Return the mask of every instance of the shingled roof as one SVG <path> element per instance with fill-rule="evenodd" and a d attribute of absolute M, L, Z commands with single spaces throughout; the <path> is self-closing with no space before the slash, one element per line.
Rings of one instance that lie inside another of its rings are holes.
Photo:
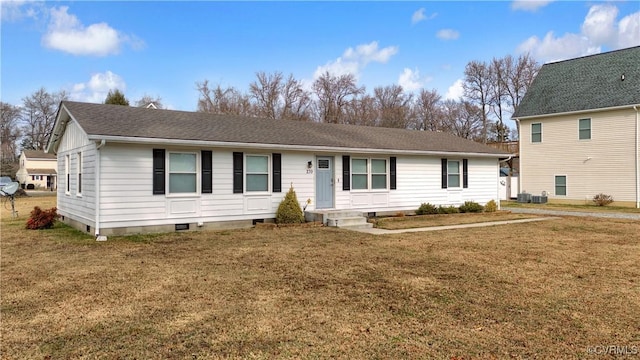
<path fill-rule="evenodd" d="M 521 118 L 533 116 L 599 109 L 640 104 L 640 46 L 543 65 L 514 114 L 512 118 Z"/>
<path fill-rule="evenodd" d="M 270 119 L 168 110 L 159 110 L 116 105 L 98 104 L 65 101 L 61 103 L 57 121 L 60 122 L 61 114 L 65 109 L 79 124 L 88 135 L 90 139 L 97 140 L 104 138 L 132 141 L 144 139 L 172 140 L 253 144 L 287 145 L 322 148 L 338 148 L 371 150 L 371 149 L 406 152 L 467 153 L 484 154 L 496 157 L 508 155 L 501 151 L 473 141 L 457 137 L 447 133 L 361 126 Z M 58 140 L 52 137 L 53 142 Z"/>
<path fill-rule="evenodd" d="M 55 155 L 53 154 L 45 153 L 44 151 L 40 150 L 23 150 L 24 153 L 26 158 L 33 159 L 40 159 L 55 160 L 57 159 Z"/>

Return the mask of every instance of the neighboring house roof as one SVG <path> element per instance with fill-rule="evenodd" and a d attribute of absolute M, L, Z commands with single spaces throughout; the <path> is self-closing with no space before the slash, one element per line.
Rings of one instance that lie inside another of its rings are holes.
<path fill-rule="evenodd" d="M 26 158 L 31 159 L 38 159 L 55 160 L 57 159 L 55 155 L 53 154 L 43 152 L 45 151 L 37 150 L 23 150 L 24 153 Z"/>
<path fill-rule="evenodd" d="M 547 64 L 543 65 L 514 114 L 512 118 L 521 118 L 533 116 L 581 111 L 635 105 L 640 104 L 640 46 Z"/>
<path fill-rule="evenodd" d="M 160 143 L 165 139 L 182 141 L 226 143 L 235 144 L 262 144 L 322 148 L 369 149 L 380 149 L 392 152 L 448 152 L 486 154 L 497 157 L 507 155 L 502 151 L 447 133 L 349 125 L 319 123 L 289 120 L 278 120 L 194 112 L 149 109 L 117 105 L 95 104 L 65 101 L 61 104 L 52 140 L 48 147 L 49 151 L 56 148 L 55 144 L 61 136 L 61 131 L 65 118 L 63 113 L 64 109 L 76 120 L 91 140 L 107 139 L 108 141 L 147 142 L 151 139 Z"/>
<path fill-rule="evenodd" d="M 28 175 L 56 175 L 57 173 L 58 172 L 54 169 L 39 169 L 27 168 Z"/>

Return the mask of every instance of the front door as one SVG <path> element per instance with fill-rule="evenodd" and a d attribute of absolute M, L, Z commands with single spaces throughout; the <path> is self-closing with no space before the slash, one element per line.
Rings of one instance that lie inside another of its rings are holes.
<path fill-rule="evenodd" d="M 333 185 L 333 157 L 317 157 L 316 162 L 316 209 L 334 208 L 333 199 L 334 194 Z"/>

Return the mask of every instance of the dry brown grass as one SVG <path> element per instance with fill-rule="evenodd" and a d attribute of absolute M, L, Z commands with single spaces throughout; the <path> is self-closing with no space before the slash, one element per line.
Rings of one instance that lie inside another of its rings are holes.
<path fill-rule="evenodd" d="M 375 221 L 375 227 L 390 230 L 451 225 L 456 225 L 477 223 L 535 218 L 540 216 L 525 214 L 517 214 L 503 211 L 488 213 L 471 213 L 449 214 L 441 214 L 412 216 L 394 217 L 380 218 Z"/>
<path fill-rule="evenodd" d="M 340 358 L 359 359 L 382 358 L 588 358 L 587 346 L 640 346 L 640 243 L 639 222 L 575 218 L 528 224 L 434 232 L 376 236 L 330 228 L 294 228 L 170 234 L 112 239 L 102 243 L 63 227 L 42 231 L 24 231 L 25 212 L 14 222 L 3 209 L 1 253 L 1 359 L 59 358 Z"/>

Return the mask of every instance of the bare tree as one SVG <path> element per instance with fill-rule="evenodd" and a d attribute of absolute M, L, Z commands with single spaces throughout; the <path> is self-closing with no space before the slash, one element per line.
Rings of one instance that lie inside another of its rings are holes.
<path fill-rule="evenodd" d="M 291 73 L 284 85 L 282 91 L 283 104 L 280 118 L 294 120 L 303 120 L 307 121 L 312 119 L 311 109 L 312 101 L 310 93 L 303 88 L 302 83 L 294 78 Z"/>
<path fill-rule="evenodd" d="M 22 129 L 24 137 L 22 144 L 23 148 L 30 149 L 44 150 L 48 142 L 54 127 L 57 110 L 60 102 L 67 99 L 67 94 L 63 91 L 51 94 L 47 92 L 45 88 L 41 88 L 28 97 L 23 98 Z"/>
<path fill-rule="evenodd" d="M 344 124 L 368 126 L 375 126 L 378 118 L 378 112 L 376 108 L 375 99 L 371 96 L 367 94 L 362 94 L 351 100 L 346 107 Z"/>
<path fill-rule="evenodd" d="M 422 88 L 413 105 L 413 110 L 415 117 L 414 128 L 417 130 L 442 131 L 443 127 L 441 103 L 442 98 L 440 94 L 434 89 L 430 91 Z"/>
<path fill-rule="evenodd" d="M 17 160 L 18 140 L 21 134 L 19 124 L 21 113 L 21 109 L 17 106 L 12 105 L 4 102 L 0 102 L 0 111 L 1 115 L 0 130 L 0 142 L 1 162 L 2 164 L 11 163 L 15 163 Z"/>
<path fill-rule="evenodd" d="M 507 104 L 514 113 L 519 105 L 522 98 L 528 89 L 540 69 L 540 65 L 527 53 L 522 55 L 515 61 L 511 55 L 509 55 L 504 58 L 505 66 L 505 72 L 502 81 L 504 82 L 507 95 Z"/>
<path fill-rule="evenodd" d="M 505 58 L 493 58 L 489 66 L 490 68 L 489 74 L 490 78 L 489 97 L 489 102 L 490 108 L 497 120 L 492 129 L 496 136 L 495 140 L 502 143 L 508 136 L 508 128 L 505 126 L 503 118 L 506 101 L 508 94 L 505 79 L 507 71 Z"/>
<path fill-rule="evenodd" d="M 459 102 L 454 100 L 449 99 L 444 102 L 442 107 L 443 111 L 443 115 L 444 125 L 448 131 L 457 136 L 477 141 L 481 139 L 483 135 L 481 109 L 470 102 L 464 100 Z"/>
<path fill-rule="evenodd" d="M 271 74 L 267 74 L 263 72 L 256 73 L 257 81 L 252 82 L 249 87 L 249 93 L 251 97 L 256 103 L 255 110 L 257 116 L 264 117 L 275 119 L 279 117 L 280 107 L 280 96 L 284 86 L 282 73 L 278 72 Z"/>
<path fill-rule="evenodd" d="M 378 126 L 384 127 L 401 128 L 407 128 L 410 113 L 410 109 L 409 105 L 413 95 L 404 93 L 402 86 L 396 85 L 389 85 L 384 87 L 378 87 L 374 88 L 374 97 L 379 116 L 378 122 Z"/>
<path fill-rule="evenodd" d="M 345 123 L 345 111 L 347 104 L 351 101 L 358 95 L 364 93 L 364 87 L 357 87 L 355 77 L 351 74 L 336 76 L 332 75 L 328 72 L 326 72 L 313 82 L 313 89 L 318 99 L 317 104 L 321 121 L 329 123 Z"/>
<path fill-rule="evenodd" d="M 149 95 L 145 94 L 144 96 L 137 101 L 135 106 L 138 107 L 148 107 L 152 106 L 156 108 L 157 109 L 162 109 L 164 108 L 161 97 L 157 96 L 155 98 Z"/>
<path fill-rule="evenodd" d="M 200 83 L 196 83 L 197 89 L 199 93 L 198 106 L 198 111 L 212 113 L 251 116 L 253 113 L 253 108 L 250 102 L 249 96 L 241 93 L 233 87 L 223 88 L 218 84 L 214 89 L 209 88 L 208 79 Z"/>
<path fill-rule="evenodd" d="M 470 101 L 479 106 L 481 110 L 482 120 L 482 132 L 481 141 L 486 144 L 487 141 L 488 120 L 487 113 L 487 106 L 489 106 L 490 100 L 491 77 L 490 72 L 490 67 L 485 63 L 477 61 L 471 61 L 466 65 L 464 73 L 465 74 L 464 89 L 465 98 Z"/>

